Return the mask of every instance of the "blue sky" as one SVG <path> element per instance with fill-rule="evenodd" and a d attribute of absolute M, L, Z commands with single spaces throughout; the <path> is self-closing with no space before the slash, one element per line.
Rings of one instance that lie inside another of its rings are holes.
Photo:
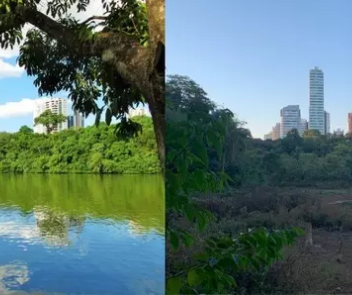
<path fill-rule="evenodd" d="M 27 77 L 26 73 L 16 65 L 16 60 L 18 56 L 19 49 L 17 45 L 14 50 L 6 49 L 8 50 L 0 49 L 0 131 L 17 132 L 21 126 L 26 125 L 33 128 L 33 101 L 39 98 L 37 90 L 33 83 L 35 77 Z M 101 1 L 97 0 L 95 1 L 90 1 L 86 11 L 82 12 L 77 12 L 77 9 L 74 7 L 68 12 L 78 20 L 81 21 L 85 20 L 93 15 L 103 15 L 104 11 L 103 5 Z M 85 121 L 86 125 L 90 125 L 94 124 L 94 116 L 90 116 Z M 58 93 L 53 96 L 58 97 L 67 98 L 67 93 Z M 46 4 L 40 4 L 39 8 L 44 14 L 46 10 Z M 71 108 L 73 103 L 68 103 L 68 114 L 72 113 Z M 24 32 L 29 30 L 31 28 L 29 25 L 25 25 Z"/>
<path fill-rule="evenodd" d="M 8 50 L 0 49 L 0 131 L 16 132 L 22 125 L 32 126 L 32 101 L 39 98 L 37 90 L 33 83 L 35 77 L 27 77 L 26 73 L 15 64 L 19 49 L 17 45 L 14 50 L 6 49 Z M 80 21 L 82 21 L 93 15 L 102 15 L 104 10 L 101 1 L 91 1 L 85 12 L 77 12 L 76 7 L 72 8 L 69 12 Z M 46 10 L 46 4 L 40 4 L 39 8 L 44 14 Z M 91 117 L 86 120 L 86 124 L 90 125 L 94 122 L 94 118 Z M 66 98 L 68 94 L 59 93 L 54 96 Z M 25 25 L 24 32 L 29 30 L 31 28 L 29 25 Z M 72 104 L 68 106 L 68 113 L 70 113 Z"/>
<path fill-rule="evenodd" d="M 205 89 L 211 99 L 231 109 L 240 119 L 246 121 L 254 137 L 261 137 L 270 131 L 272 126 L 280 120 L 280 108 L 290 104 L 300 104 L 302 117 L 308 119 L 309 88 L 308 81 L 310 69 L 318 65 L 325 73 L 325 108 L 331 115 L 331 131 L 340 128 L 346 130 L 348 112 L 352 111 L 352 20 L 351 16 L 352 1 L 348 0 L 333 1 L 329 0 L 224 0 L 220 1 L 200 0 L 166 0 L 167 74 L 179 74 L 189 76 Z"/>
<path fill-rule="evenodd" d="M 34 100 L 39 98 L 37 88 L 33 85 L 34 77 L 28 77 L 24 71 L 20 75 L 17 73 L 11 76 L 3 77 L 1 75 L 1 67 L 0 69 L 0 132 L 3 131 L 14 132 L 18 131 L 21 126 L 26 125 L 32 128 L 33 122 L 33 116 L 32 111 L 28 106 L 28 99 Z M 16 57 L 4 58 L 2 60 L 8 64 L 15 66 L 16 64 Z M 93 124 L 95 118 L 91 116 L 86 120 L 86 124 Z M 68 114 L 72 113 L 71 109 L 72 103 L 68 102 Z M 67 94 L 59 93 L 55 97 L 62 97 L 67 98 Z"/>

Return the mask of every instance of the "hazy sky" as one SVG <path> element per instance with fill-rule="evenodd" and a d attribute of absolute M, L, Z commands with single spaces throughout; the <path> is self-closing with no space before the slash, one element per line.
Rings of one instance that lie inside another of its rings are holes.
<path fill-rule="evenodd" d="M 310 69 L 318 65 L 325 73 L 325 108 L 331 115 L 331 131 L 337 128 L 346 129 L 348 112 L 352 110 L 352 1 L 348 0 L 333 1 L 329 0 L 223 0 L 219 1 L 201 0 L 167 0 L 166 28 L 167 40 L 167 74 L 179 74 L 189 76 L 205 89 L 211 99 L 231 109 L 242 120 L 246 121 L 253 135 L 259 138 L 270 131 L 272 126 L 280 120 L 280 108 L 290 104 L 300 104 L 302 117 L 308 119 L 309 87 L 308 81 Z"/>

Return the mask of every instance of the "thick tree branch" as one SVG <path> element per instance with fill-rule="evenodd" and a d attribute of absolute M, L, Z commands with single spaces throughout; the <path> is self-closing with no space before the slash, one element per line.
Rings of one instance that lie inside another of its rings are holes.
<path fill-rule="evenodd" d="M 159 158 L 164 176 L 165 158 L 165 86 L 164 88 L 165 80 L 165 0 L 147 0 L 146 3 L 148 16 L 149 36 L 149 44 L 148 69 L 149 79 L 151 82 L 152 87 L 151 96 L 149 96 L 147 100 L 153 119 L 154 128 L 158 145 Z"/>
<path fill-rule="evenodd" d="M 146 0 L 146 2 L 148 17 L 149 34 L 150 42 L 149 49 L 152 53 L 150 63 L 151 73 L 157 70 L 158 74 L 164 73 L 165 61 L 164 63 L 165 54 L 164 56 L 165 46 L 165 0 Z"/>
<path fill-rule="evenodd" d="M 145 66 L 146 60 L 150 60 L 149 54 L 151 54 L 147 48 L 142 47 L 135 39 L 122 33 L 114 32 L 105 32 L 97 33 L 94 38 L 87 40 L 83 40 L 73 31 L 68 29 L 63 25 L 57 22 L 39 11 L 35 9 L 23 6 L 16 7 L 16 16 L 24 22 L 27 22 L 38 28 L 69 49 L 78 53 L 84 56 L 95 56 L 102 57 L 105 62 L 112 64 L 122 77 L 135 86 L 147 97 L 152 91 L 147 84 L 148 70 Z"/>
<path fill-rule="evenodd" d="M 155 48 L 159 42 L 165 45 L 165 0 L 146 0 L 147 11 L 148 15 L 148 23 L 151 43 L 155 44 Z"/>
<path fill-rule="evenodd" d="M 35 9 L 29 7 L 23 6 L 18 6 L 16 9 L 16 16 L 24 22 L 29 23 L 41 30 L 62 44 L 69 48 L 77 50 L 77 45 L 80 49 L 81 43 L 72 31 L 66 29 L 63 25 L 55 21 L 49 17 Z"/>

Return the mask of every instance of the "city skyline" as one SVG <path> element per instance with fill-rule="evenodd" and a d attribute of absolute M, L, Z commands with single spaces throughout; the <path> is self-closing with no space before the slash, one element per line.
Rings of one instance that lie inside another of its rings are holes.
<path fill-rule="evenodd" d="M 331 134 L 330 125 L 330 113 L 325 110 L 324 105 L 325 100 L 324 93 L 324 72 L 318 67 L 316 66 L 309 71 L 309 121 L 301 117 L 301 110 L 299 105 L 288 105 L 280 110 L 280 122 L 275 125 L 269 133 L 265 134 L 263 138 L 264 140 L 269 139 L 276 140 L 279 138 L 284 138 L 292 129 L 296 129 L 299 133 L 301 137 L 306 130 L 317 130 L 321 135 Z M 350 127 L 350 118 L 349 119 L 348 123 Z"/>
<path fill-rule="evenodd" d="M 349 70 L 352 66 L 350 55 L 352 48 L 352 40 L 346 38 L 352 25 L 352 20 L 347 13 L 352 10 L 352 1 L 339 1 L 339 5 L 331 1 L 319 0 L 305 1 L 301 0 L 291 1 L 272 0 L 268 1 L 235 1 L 225 0 L 224 5 L 218 6 L 206 1 L 201 5 L 205 15 L 212 15 L 213 22 L 209 23 L 209 19 L 201 16 L 194 24 L 194 15 L 198 13 L 199 6 L 191 1 L 179 0 L 182 4 L 169 1 L 166 18 L 166 22 L 175 23 L 181 14 L 183 22 L 179 22 L 179 29 L 168 26 L 167 74 L 187 75 L 201 86 L 215 102 L 228 108 L 235 113 L 240 120 L 246 122 L 254 137 L 263 138 L 279 120 L 279 110 L 288 105 L 300 105 L 302 118 L 309 120 L 309 70 L 317 66 L 324 70 L 325 86 L 324 92 L 325 100 L 325 110 L 329 112 L 331 117 L 331 131 L 340 128 L 346 130 L 348 112 L 352 112 L 352 90 Z M 181 29 L 184 34 L 177 34 Z M 194 36 L 198 36 L 197 41 L 194 41 Z M 210 44 L 207 40 L 213 40 Z"/>

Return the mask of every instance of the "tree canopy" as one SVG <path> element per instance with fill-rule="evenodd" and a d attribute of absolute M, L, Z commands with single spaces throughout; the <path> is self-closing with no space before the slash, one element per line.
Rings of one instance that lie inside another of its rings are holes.
<path fill-rule="evenodd" d="M 243 154 L 246 148 L 246 143 L 251 140 L 250 132 L 243 127 L 243 123 L 239 122 L 230 110 L 217 107 L 215 103 L 209 99 L 205 91 L 190 78 L 176 75 L 169 77 L 166 86 L 166 97 L 168 118 L 166 128 L 166 145 L 167 149 L 166 168 L 166 183 L 167 251 L 167 294 L 233 294 L 238 291 L 237 282 L 232 274 L 248 270 L 252 271 L 257 270 L 262 271 L 279 259 L 283 245 L 292 244 L 301 231 L 290 229 L 279 231 L 271 231 L 264 228 L 257 228 L 251 231 L 245 232 L 238 236 L 206 236 L 204 246 L 200 251 L 192 248 L 207 226 L 214 223 L 214 215 L 194 201 L 194 196 L 206 194 L 221 194 L 235 183 L 230 176 L 229 167 L 233 167 L 238 161 L 239 155 Z M 182 260 L 179 253 L 183 246 L 190 248 L 194 258 L 186 265 L 173 262 Z M 179 224 L 187 224 L 187 231 Z"/>
<path fill-rule="evenodd" d="M 51 110 L 45 110 L 44 112 L 34 119 L 35 126 L 40 125 L 38 124 L 45 126 L 47 134 L 50 134 L 54 129 L 58 127 L 59 124 L 64 122 L 68 119 L 62 114 L 60 114 L 52 113 Z M 22 127 L 22 133 L 24 130 L 23 129 Z"/>
<path fill-rule="evenodd" d="M 104 11 L 104 15 L 94 15 L 83 21 L 79 21 L 68 13 L 74 9 L 78 12 L 86 10 L 91 0 L 56 0 L 52 1 L 30 0 L 2 0 L 0 4 L 0 48 L 7 48 L 20 43 L 19 65 L 24 67 L 28 75 L 36 77 L 34 83 L 40 95 L 50 95 L 62 91 L 68 92 L 75 109 L 86 115 L 96 114 L 98 123 L 104 108 L 106 112 L 106 121 L 109 125 L 113 116 L 121 120 L 117 127 L 121 135 L 131 136 L 141 127 L 131 120 L 127 120 L 126 115 L 129 108 L 139 103 L 148 103 L 152 116 L 158 146 L 160 161 L 164 163 L 165 102 L 164 97 L 164 26 L 165 12 L 163 0 L 147 0 L 146 3 L 136 0 L 101 0 Z M 24 36 L 23 29 L 25 24 L 29 24 L 33 27 Z M 96 102 L 101 97 L 105 106 L 101 109 Z M 41 11 L 46 4 L 46 12 Z"/>
<path fill-rule="evenodd" d="M 156 143 L 151 119 L 147 117 L 136 117 L 135 121 L 143 127 L 143 132 L 136 137 L 127 140 L 116 140 L 114 132 L 115 125 L 108 126 L 103 123 L 97 129 L 94 125 L 86 128 L 64 130 L 58 133 L 47 135 L 28 132 L 27 128 L 22 127 L 20 131 L 16 133 L 0 133 L 0 172 L 9 173 L 93 173 L 97 174 L 106 173 L 160 173 L 160 168 L 157 156 Z"/>

